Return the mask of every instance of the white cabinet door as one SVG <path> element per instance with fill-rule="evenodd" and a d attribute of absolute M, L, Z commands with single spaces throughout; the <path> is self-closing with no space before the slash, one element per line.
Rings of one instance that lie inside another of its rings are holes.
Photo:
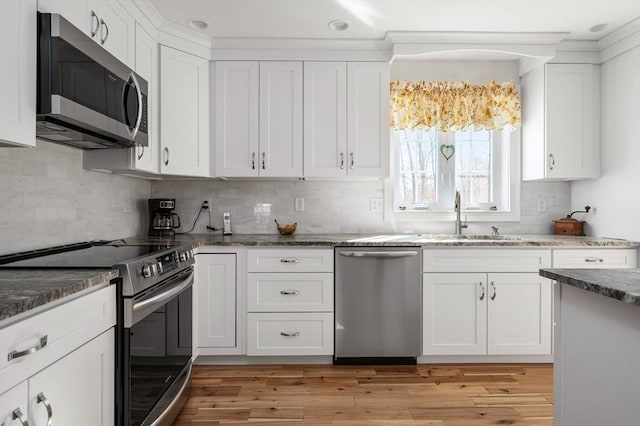
<path fill-rule="evenodd" d="M 599 70 L 597 65 L 585 64 L 548 64 L 529 73 L 522 77 L 523 143 L 523 180 L 564 179 L 572 180 L 588 178 L 595 178 L 599 176 Z"/>
<path fill-rule="evenodd" d="M 0 396 L 0 425 L 5 426 L 24 426 L 28 417 L 28 385 L 26 380 L 1 395 Z"/>
<path fill-rule="evenodd" d="M 116 0 L 91 0 L 87 2 L 88 20 L 89 35 L 97 42 L 118 59 L 124 63 L 131 66 L 134 61 L 135 31 L 135 21 Z"/>
<path fill-rule="evenodd" d="M 57 13 L 63 16 L 68 21 L 85 33 L 89 34 L 87 17 L 89 16 L 87 9 L 87 0 L 37 0 L 37 10 L 44 13 Z"/>
<path fill-rule="evenodd" d="M 43 370 L 29 379 L 29 423 L 33 425 L 46 425 L 49 416 L 46 403 L 50 404 L 54 424 L 68 426 L 108 426 L 114 424 L 114 354 L 115 350 L 113 329 L 110 329 Z"/>
<path fill-rule="evenodd" d="M 260 104 L 260 131 L 259 135 L 260 159 L 260 176 L 275 177 L 302 177 L 303 171 L 303 133 L 302 62 L 260 62 L 259 100 Z"/>
<path fill-rule="evenodd" d="M 209 164 L 209 62 L 205 59 L 168 47 L 160 46 L 160 131 L 161 153 L 161 172 L 164 174 L 208 177 L 210 175 Z"/>
<path fill-rule="evenodd" d="M 385 177 L 389 176 L 389 141 L 390 137 L 389 114 L 389 64 L 385 62 L 350 62 L 347 66 L 347 137 L 348 153 L 347 164 L 349 176 L 362 176 Z"/>
<path fill-rule="evenodd" d="M 423 355 L 485 355 L 487 350 L 486 322 L 487 308 L 487 289 L 486 274 L 480 273 L 424 273 L 423 278 Z"/>
<path fill-rule="evenodd" d="M 0 4 L 0 57 L 2 61 L 0 68 L 0 145 L 35 146 L 36 85 L 36 54 L 37 48 L 36 39 L 37 33 L 36 10 L 36 0 L 2 0 Z"/>
<path fill-rule="evenodd" d="M 347 175 L 347 154 L 346 105 L 347 101 L 346 62 L 304 62 L 304 176 L 309 177 L 343 177 Z"/>
<path fill-rule="evenodd" d="M 137 147 L 132 154 L 135 169 L 154 173 L 158 173 L 160 169 L 159 156 L 159 137 L 158 90 L 158 46 L 153 38 L 140 24 L 136 23 L 135 30 L 135 71 L 148 82 L 147 111 L 148 133 L 148 147 Z"/>
<path fill-rule="evenodd" d="M 247 177 L 258 176 L 259 152 L 258 140 L 259 136 L 258 128 L 259 70 L 259 63 L 255 61 L 217 61 L 215 65 L 215 169 L 215 176 L 232 177 Z"/>
<path fill-rule="evenodd" d="M 487 325 L 488 355 L 514 355 L 551 354 L 551 306 L 552 302 L 551 281 L 541 277 L 535 273 L 497 273 L 488 275 L 488 318 Z"/>
<path fill-rule="evenodd" d="M 237 346 L 236 325 L 237 294 L 236 275 L 236 254 L 197 254 L 197 271 L 196 276 L 197 298 L 194 302 L 198 307 L 198 329 L 197 346 L 205 348 L 232 348 Z"/>

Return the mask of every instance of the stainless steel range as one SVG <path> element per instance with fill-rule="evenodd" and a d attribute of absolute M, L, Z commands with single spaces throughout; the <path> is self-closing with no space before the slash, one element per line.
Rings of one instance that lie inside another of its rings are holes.
<path fill-rule="evenodd" d="M 180 410 L 188 396 L 192 357 L 192 288 L 194 280 L 194 257 L 190 246 L 169 247 L 154 245 L 142 245 L 130 246 L 116 243 L 98 242 L 87 242 L 0 257 L 0 267 L 23 268 L 117 268 L 121 276 L 116 280 L 118 299 L 118 320 L 116 334 L 116 367 L 115 388 L 117 425 L 127 426 L 170 424 Z"/>

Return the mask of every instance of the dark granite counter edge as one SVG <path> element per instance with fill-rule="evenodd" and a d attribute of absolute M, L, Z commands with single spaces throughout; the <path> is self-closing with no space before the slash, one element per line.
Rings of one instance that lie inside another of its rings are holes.
<path fill-rule="evenodd" d="M 630 293 L 623 289 L 617 288 L 591 281 L 586 281 L 585 279 L 570 275 L 572 271 L 564 269 L 540 269 L 539 274 L 543 277 L 557 281 L 562 284 L 566 284 L 578 288 L 600 295 L 634 305 L 640 306 L 640 295 Z M 613 281 L 616 274 L 624 274 L 627 269 L 617 270 L 613 269 L 608 271 L 611 275 Z M 583 273 L 589 270 L 579 270 Z"/>
<path fill-rule="evenodd" d="M 119 272 L 115 270 L 108 270 L 104 271 L 94 270 L 74 271 L 74 276 L 70 277 L 67 270 L 39 270 L 34 273 L 30 270 L 31 276 L 25 276 L 29 272 L 21 271 L 19 276 L 11 278 L 0 278 L 0 283 L 4 282 L 13 286 L 13 292 L 11 297 L 4 296 L 0 302 L 0 329 L 25 318 L 56 306 L 60 302 L 65 302 L 80 293 L 85 294 L 92 289 L 98 290 L 109 284 L 109 282 L 119 276 Z M 34 275 L 38 273 L 47 273 L 47 278 L 41 278 Z M 14 288 L 23 289 L 22 293 Z"/>

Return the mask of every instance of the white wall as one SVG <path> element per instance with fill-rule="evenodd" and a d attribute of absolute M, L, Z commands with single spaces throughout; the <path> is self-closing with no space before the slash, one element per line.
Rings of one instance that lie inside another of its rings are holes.
<path fill-rule="evenodd" d="M 82 170 L 82 150 L 39 141 L 36 148 L 0 148 L 0 254 L 15 252 L 94 239 L 113 239 L 140 234 L 146 234 L 147 213 L 146 201 L 150 193 L 150 181 Z M 124 213 L 124 197 L 130 199 L 130 213 Z"/>
<path fill-rule="evenodd" d="M 582 217 L 587 221 L 585 233 L 592 235 L 622 238 L 640 241 L 640 66 L 640 47 L 636 47 L 602 64 L 601 72 L 601 175 L 599 179 L 574 182 L 571 187 L 571 202 L 573 210 L 582 210 L 585 205 L 590 205 L 596 209 L 594 213 Z"/>

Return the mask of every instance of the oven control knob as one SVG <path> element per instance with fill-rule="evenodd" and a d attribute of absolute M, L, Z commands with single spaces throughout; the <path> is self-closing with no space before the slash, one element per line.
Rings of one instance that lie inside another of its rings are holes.
<path fill-rule="evenodd" d="M 153 276 L 154 275 L 153 271 L 154 272 L 151 264 L 147 264 L 149 265 L 144 265 L 142 268 L 142 276 L 145 278 L 149 278 Z"/>
<path fill-rule="evenodd" d="M 161 263 L 159 262 L 155 262 L 157 263 L 149 264 L 143 266 L 142 271 L 142 276 L 145 278 L 149 278 L 163 273 L 163 267 Z"/>
<path fill-rule="evenodd" d="M 184 251 L 179 254 L 179 260 L 183 262 L 189 260 L 193 258 L 193 251 L 191 250 L 186 250 L 188 251 Z"/>

